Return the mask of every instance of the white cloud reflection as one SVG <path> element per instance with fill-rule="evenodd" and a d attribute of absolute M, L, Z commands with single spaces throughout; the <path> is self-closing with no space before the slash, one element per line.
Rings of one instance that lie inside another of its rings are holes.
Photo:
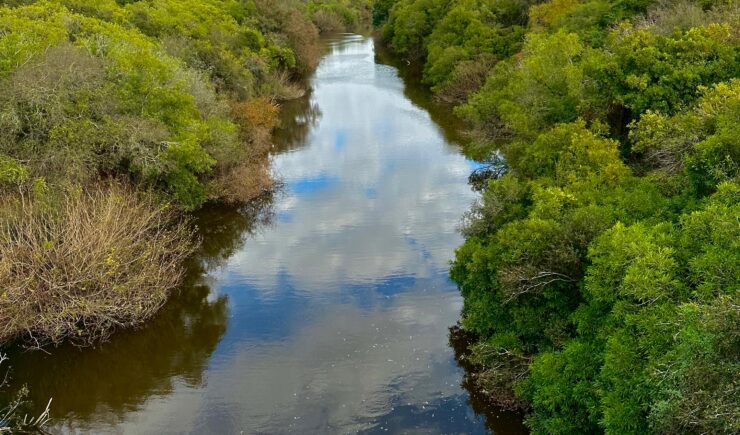
<path fill-rule="evenodd" d="M 314 99 L 324 115 L 308 139 L 309 146 L 278 157 L 275 162 L 276 170 L 287 183 L 286 197 L 277 203 L 278 221 L 275 229 L 259 235 L 230 261 L 230 269 L 258 287 L 270 289 L 278 285 L 277 275 L 284 272 L 299 287 L 313 291 L 335 291 L 337 285 L 375 281 L 380 278 L 401 274 L 425 277 L 444 271 L 454 249 L 461 241 L 455 230 L 462 213 L 472 201 L 473 195 L 466 182 L 471 165 L 455 148 L 445 143 L 441 133 L 428 114 L 403 96 L 403 87 L 395 69 L 374 63 L 372 39 L 338 47 L 317 72 Z M 379 93 L 378 83 L 394 85 Z"/>
<path fill-rule="evenodd" d="M 276 223 L 250 239 L 214 278 L 217 291 L 229 295 L 232 316 L 228 330 L 205 372 L 206 383 L 198 388 L 179 383 L 169 395 L 151 397 L 137 410 L 128 414 L 119 430 L 140 433 L 196 432 L 201 433 L 346 433 L 382 427 L 387 416 L 406 406 L 409 419 L 418 414 L 432 427 L 435 411 L 461 432 L 483 430 L 481 422 L 466 407 L 459 383 L 461 376 L 447 342 L 447 329 L 458 319 L 461 299 L 446 277 L 448 263 L 461 240 L 455 228 L 474 196 L 466 182 L 472 165 L 446 140 L 427 112 L 411 103 L 403 94 L 404 85 L 394 68 L 375 64 L 371 39 L 352 38 L 336 44 L 315 75 L 313 98 L 323 114 L 303 147 L 275 158 L 275 168 L 288 185 L 285 193 L 276 201 Z M 440 431 L 431 427 L 419 426 L 418 431 Z"/>

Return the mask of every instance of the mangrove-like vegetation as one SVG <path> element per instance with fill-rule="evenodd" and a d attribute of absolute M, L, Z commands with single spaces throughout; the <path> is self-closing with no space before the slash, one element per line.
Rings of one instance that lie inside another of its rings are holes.
<path fill-rule="evenodd" d="M 499 404 L 528 410 L 527 424 L 534 433 L 637 433 L 737 433 L 740 429 L 737 374 L 740 369 L 740 186 L 737 179 L 740 160 L 740 8 L 734 0 L 377 0 L 373 15 L 386 43 L 411 62 L 423 62 L 423 79 L 442 100 L 455 103 L 459 114 L 470 121 L 478 150 L 490 163 L 472 177 L 483 196 L 464 219 L 465 244 L 459 248 L 451 272 L 465 299 L 462 326 L 479 337 L 469 358 L 480 369 L 476 382 Z"/>

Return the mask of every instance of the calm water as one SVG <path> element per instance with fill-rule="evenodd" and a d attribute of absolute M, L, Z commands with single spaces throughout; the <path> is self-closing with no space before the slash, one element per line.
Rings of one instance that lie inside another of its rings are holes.
<path fill-rule="evenodd" d="M 461 240 L 455 228 L 474 197 L 466 181 L 476 164 L 462 155 L 455 121 L 447 111 L 431 104 L 426 93 L 403 81 L 398 70 L 376 55 L 372 39 L 345 34 L 326 41 L 327 53 L 312 81 L 312 92 L 305 98 L 285 105 L 283 127 L 276 135 L 275 170 L 285 183 L 283 191 L 242 209 L 210 207 L 197 216 L 204 243 L 200 253 L 191 261 L 187 282 L 159 316 L 141 330 L 121 333 L 97 349 L 51 348 L 50 354 L 13 352 L 15 384 L 28 383 L 34 402 L 43 403 L 53 396 L 54 431 L 149 433 L 476 433 L 522 433 L 519 416 L 487 409 L 464 388 L 467 384 L 449 340 L 449 328 L 459 320 L 462 300 L 447 276 L 449 262 Z"/>

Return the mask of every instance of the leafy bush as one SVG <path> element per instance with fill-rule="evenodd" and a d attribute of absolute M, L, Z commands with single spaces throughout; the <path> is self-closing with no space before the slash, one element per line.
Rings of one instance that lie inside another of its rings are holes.
<path fill-rule="evenodd" d="M 397 52 L 412 59 L 418 59 L 424 57 L 425 40 L 432 32 L 437 22 L 443 18 L 448 10 L 450 2 L 445 0 L 401 0 L 391 9 L 389 18 L 384 28 L 383 36 Z"/>

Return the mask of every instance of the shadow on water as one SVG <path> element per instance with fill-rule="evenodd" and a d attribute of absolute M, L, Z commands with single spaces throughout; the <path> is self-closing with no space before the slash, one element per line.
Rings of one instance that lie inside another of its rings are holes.
<path fill-rule="evenodd" d="M 308 86 L 305 95 L 299 98 L 280 103 L 280 123 L 273 133 L 273 143 L 272 154 L 279 154 L 296 150 L 301 148 L 306 145 L 308 136 L 312 129 L 316 126 L 322 115 L 320 108 L 313 98 L 313 90 Z"/>
<path fill-rule="evenodd" d="M 479 369 L 472 364 L 468 358 L 470 354 L 470 347 L 475 341 L 475 336 L 457 326 L 450 327 L 449 342 L 454 351 L 456 362 L 465 372 L 461 385 L 469 394 L 468 402 L 476 414 L 484 416 L 487 428 L 495 434 L 516 435 L 522 435 L 530 433 L 523 424 L 524 414 L 520 412 L 504 410 L 492 403 L 488 395 L 486 395 L 476 383 L 474 378 L 475 374 Z"/>
<path fill-rule="evenodd" d="M 270 194 L 246 206 L 239 208 L 221 205 L 208 205 L 194 219 L 202 243 L 197 253 L 188 261 L 186 275 L 180 289 L 171 298 L 159 314 L 140 329 L 118 332 L 110 340 L 93 349 L 81 349 L 70 345 L 48 348 L 45 352 L 27 351 L 19 347 L 8 349 L 12 368 L 12 383 L 16 388 L 25 385 L 30 392 L 28 399 L 33 414 L 39 411 L 53 397 L 52 422 L 74 426 L 52 426 L 52 430 L 85 431 L 88 423 L 103 419 L 115 424 L 152 397 L 169 395 L 179 383 L 193 389 L 204 385 L 204 373 L 210 358 L 227 329 L 229 321 L 229 301 L 227 296 L 215 294 L 209 284 L 208 272 L 217 268 L 240 248 L 247 237 L 270 222 L 272 215 Z"/>
<path fill-rule="evenodd" d="M 398 73 L 404 84 L 404 95 L 415 105 L 430 114 L 432 120 L 441 130 L 446 141 L 462 147 L 464 152 L 470 140 L 465 136 L 466 126 L 464 121 L 455 115 L 450 105 L 437 101 L 427 86 L 422 83 L 422 71 L 420 65 L 408 63 L 388 49 L 377 37 L 375 43 L 375 60 L 378 64 L 391 66 L 398 70 Z"/>

